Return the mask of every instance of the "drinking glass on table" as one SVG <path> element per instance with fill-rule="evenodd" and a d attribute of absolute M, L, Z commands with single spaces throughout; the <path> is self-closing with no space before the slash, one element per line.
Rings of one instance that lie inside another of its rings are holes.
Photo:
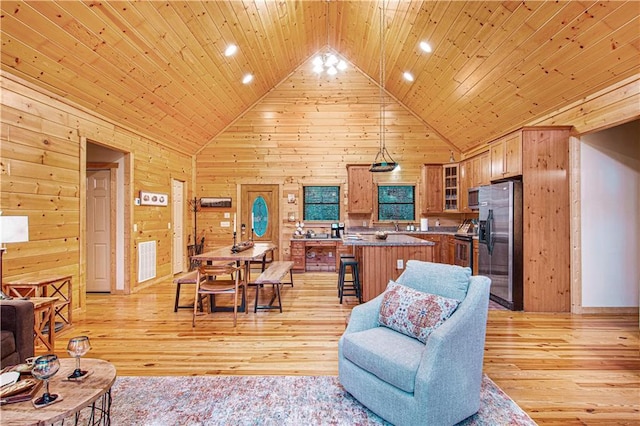
<path fill-rule="evenodd" d="M 67 346 L 67 351 L 69 355 L 76 358 L 76 368 L 71 375 L 68 376 L 69 379 L 76 379 L 84 376 L 89 372 L 85 370 L 81 370 L 80 365 L 80 357 L 86 354 L 91 348 L 89 338 L 88 336 L 78 336 L 70 339 Z"/>
<path fill-rule="evenodd" d="M 59 395 L 55 394 L 50 394 L 49 389 L 49 378 L 56 374 L 60 367 L 59 358 L 54 354 L 48 354 L 38 357 L 34 362 L 33 368 L 31 371 L 32 376 L 39 380 L 43 380 L 45 384 L 45 393 L 33 403 L 37 406 L 43 406 L 55 402 Z"/>

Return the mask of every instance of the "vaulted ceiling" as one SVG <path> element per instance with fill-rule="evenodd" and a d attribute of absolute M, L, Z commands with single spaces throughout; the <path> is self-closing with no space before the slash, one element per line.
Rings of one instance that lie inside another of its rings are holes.
<path fill-rule="evenodd" d="M 268 0 L 242 1 L 1 1 L 1 67 L 5 70 L 114 121 L 193 155 L 311 57 L 328 48 L 342 56 L 349 64 L 379 83 L 381 74 L 385 75 L 384 90 L 462 152 L 640 72 L 640 1 L 503 2 L 499 1 L 272 1 Z M 226 57 L 224 51 L 231 42 L 240 48 L 234 56 Z M 423 53 L 418 47 L 420 41 L 430 42 L 432 53 Z M 411 84 L 401 75 L 408 70 L 416 77 Z M 247 72 L 255 76 L 250 84 L 240 82 Z M 379 72 L 383 53 L 384 73 Z"/>

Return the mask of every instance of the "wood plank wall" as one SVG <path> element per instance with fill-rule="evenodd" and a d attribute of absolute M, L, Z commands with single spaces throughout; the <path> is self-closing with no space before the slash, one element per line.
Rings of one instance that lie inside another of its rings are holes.
<path fill-rule="evenodd" d="M 30 218 L 30 243 L 11 244 L 4 258 L 4 279 L 42 270 L 74 276 L 74 308 L 83 308 L 85 283 L 81 240 L 83 215 L 81 204 L 83 174 L 81 136 L 112 148 L 133 154 L 132 176 L 127 184 L 134 195 L 141 189 L 169 193 L 171 177 L 187 182 L 186 196 L 230 196 L 237 207 L 238 183 L 276 183 L 282 186 L 281 213 L 281 247 L 288 247 L 288 238 L 294 226 L 286 220 L 291 209 L 300 215 L 302 204 L 287 204 L 287 193 L 299 194 L 303 184 L 341 184 L 347 196 L 346 164 L 370 163 L 377 152 L 379 102 L 377 86 L 354 69 L 334 80 L 319 79 L 307 69 L 308 63 L 295 72 L 231 125 L 198 154 L 196 159 L 162 148 L 152 140 L 130 130 L 126 123 L 115 123 L 69 103 L 2 71 L 0 86 L 2 90 L 0 128 L 1 158 L 1 208 L 6 215 L 28 214 Z M 388 108 L 388 149 L 403 168 L 399 174 L 376 175 L 376 180 L 409 183 L 418 183 L 421 163 L 448 162 L 449 148 L 428 126 L 394 102 Z M 530 123 L 534 125 L 573 125 L 581 134 L 637 118 L 640 101 L 640 78 L 634 77 Z M 158 239 L 158 280 L 171 276 L 170 207 L 130 207 L 131 222 L 140 225 L 126 249 L 128 254 L 127 275 L 132 290 L 136 289 L 137 274 L 135 247 L 138 241 Z M 198 223 L 213 244 L 231 239 L 229 229 L 220 228 L 224 210 L 210 209 L 198 215 Z M 187 235 L 193 226 L 193 215 L 185 212 L 185 228 Z M 197 165 L 197 185 L 194 190 L 195 169 Z"/>
<path fill-rule="evenodd" d="M 346 221 L 347 181 L 347 164 L 371 164 L 379 148 L 379 122 L 381 98 L 379 86 L 354 67 L 334 77 L 323 75 L 318 77 L 312 70 L 312 64 L 308 60 L 197 154 L 197 196 L 233 197 L 233 212 L 237 204 L 236 184 L 282 184 L 280 246 L 288 256 L 289 239 L 294 230 L 294 223 L 286 220 L 292 212 L 298 220 L 302 215 L 302 204 L 300 200 L 303 185 L 341 185 L 344 202 L 341 206 L 341 218 Z M 389 96 L 385 96 L 386 145 L 393 158 L 402 165 L 399 172 L 375 174 L 374 181 L 419 184 L 421 164 L 431 162 L 447 162 L 450 155 L 450 147 L 426 124 Z M 226 209 L 204 211 L 197 219 L 207 233 L 207 246 L 231 241 L 231 229 L 219 227 Z M 292 192 L 300 202 L 288 205 L 287 196 Z M 328 232 L 327 227 L 311 226 L 317 232 Z M 360 222 L 371 218 L 358 216 Z"/>
<path fill-rule="evenodd" d="M 189 197 L 193 189 L 192 157 L 170 151 L 153 141 L 94 114 L 63 102 L 12 75 L 3 72 L 1 84 L 2 93 L 1 116 L 1 209 L 4 215 L 28 215 L 30 242 L 11 244 L 4 258 L 3 273 L 5 281 L 17 276 L 39 272 L 73 275 L 74 288 L 74 309 L 83 309 L 85 298 L 84 212 L 82 208 L 83 203 L 85 175 L 83 137 L 119 151 L 131 153 L 133 158 L 131 178 L 125 184 L 133 198 L 141 189 L 171 194 L 171 178 L 185 181 Z M 158 240 L 157 281 L 171 275 L 171 250 L 172 232 L 166 225 L 172 221 L 171 207 L 134 206 L 131 198 L 129 212 L 125 212 L 131 223 L 138 223 L 138 231 L 127 238 L 129 246 L 125 247 L 128 290 L 135 290 L 137 283 L 136 245 L 139 241 Z M 185 228 L 191 227 L 191 216 L 186 215 Z"/>

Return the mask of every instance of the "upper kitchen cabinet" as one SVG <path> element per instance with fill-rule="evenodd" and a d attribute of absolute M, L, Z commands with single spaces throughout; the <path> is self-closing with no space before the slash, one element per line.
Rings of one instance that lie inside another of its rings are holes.
<path fill-rule="evenodd" d="M 462 213 L 473 213 L 468 204 L 468 189 L 490 184 L 490 153 L 487 151 L 463 161 L 459 164 L 459 183 L 458 210 Z"/>
<path fill-rule="evenodd" d="M 471 212 L 471 210 L 468 205 L 468 190 L 472 181 L 471 177 L 472 173 L 472 161 L 466 160 L 459 163 L 459 211 L 464 213 Z"/>
<path fill-rule="evenodd" d="M 347 165 L 348 175 L 348 214 L 372 214 L 374 205 L 373 200 L 374 189 L 372 172 L 369 171 L 369 165 Z"/>
<path fill-rule="evenodd" d="M 439 213 L 443 212 L 443 167 L 439 164 L 427 164 L 422 167 L 423 194 L 422 201 L 422 214 Z"/>
<path fill-rule="evenodd" d="M 479 155 L 478 155 L 472 159 L 473 165 L 473 178 L 472 187 L 476 187 L 485 185 L 489 185 L 491 181 L 491 160 L 490 151 L 487 151 Z"/>
<path fill-rule="evenodd" d="M 490 177 L 491 181 L 522 175 L 522 131 L 517 131 L 493 142 L 490 145 Z"/>
<path fill-rule="evenodd" d="M 443 186 L 444 198 L 444 211 L 452 212 L 451 211 L 457 212 L 459 207 L 459 189 L 458 164 L 447 164 L 442 166 L 444 187 Z"/>
<path fill-rule="evenodd" d="M 473 188 L 485 185 L 489 185 L 491 182 L 491 162 L 490 151 L 486 151 L 466 160 L 460 164 L 460 178 L 461 186 L 464 179 L 468 188 Z"/>

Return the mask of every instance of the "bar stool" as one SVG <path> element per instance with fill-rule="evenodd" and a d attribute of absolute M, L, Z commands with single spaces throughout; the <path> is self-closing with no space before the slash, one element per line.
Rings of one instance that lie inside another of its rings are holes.
<path fill-rule="evenodd" d="M 338 288 L 339 292 L 340 302 L 342 305 L 343 296 L 356 296 L 359 302 L 362 302 L 359 274 L 358 261 L 353 257 L 346 257 L 340 259 L 339 277 Z M 346 280 L 345 278 L 348 266 L 351 270 L 351 280 Z M 350 290 L 353 292 L 346 293 L 345 290 Z M 350 283 L 350 286 L 346 286 L 345 283 Z"/>
<path fill-rule="evenodd" d="M 342 259 L 355 259 L 355 255 L 348 253 L 343 253 L 341 254 L 340 255 L 340 260 L 338 274 L 339 277 L 337 287 L 338 291 L 338 295 L 340 298 L 340 276 L 342 276 L 345 274 L 344 270 L 344 266 L 342 262 Z"/>

